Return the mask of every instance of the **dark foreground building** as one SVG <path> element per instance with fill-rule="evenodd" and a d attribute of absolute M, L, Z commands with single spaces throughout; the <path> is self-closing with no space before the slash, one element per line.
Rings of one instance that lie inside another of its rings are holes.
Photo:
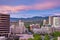
<path fill-rule="evenodd" d="M 6 36 L 7 38 L 9 31 L 10 26 L 9 28 L 10 25 L 10 15 L 8 14 L 1 14 L 0 12 L 0 36 Z"/>

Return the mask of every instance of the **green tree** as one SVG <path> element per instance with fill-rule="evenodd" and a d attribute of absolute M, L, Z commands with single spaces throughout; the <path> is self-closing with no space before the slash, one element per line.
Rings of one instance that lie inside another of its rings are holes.
<path fill-rule="evenodd" d="M 41 22 L 40 25 L 40 27 L 43 26 L 43 22 Z"/>
<path fill-rule="evenodd" d="M 52 40 L 57 40 L 57 37 L 56 37 Z"/>
<path fill-rule="evenodd" d="M 42 40 L 40 35 L 38 34 L 34 34 L 34 40 Z"/>
<path fill-rule="evenodd" d="M 49 36 L 47 35 L 46 34 L 44 40 L 50 40 Z"/>
<path fill-rule="evenodd" d="M 60 32 L 56 31 L 51 35 L 55 37 L 56 37 L 60 36 Z"/>
<path fill-rule="evenodd" d="M 26 23 L 24 24 L 26 28 L 29 28 L 30 26 L 30 24 L 28 23 Z"/>

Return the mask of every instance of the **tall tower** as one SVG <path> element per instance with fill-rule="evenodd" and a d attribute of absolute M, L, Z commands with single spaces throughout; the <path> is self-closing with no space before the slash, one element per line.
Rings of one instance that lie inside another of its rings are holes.
<path fill-rule="evenodd" d="M 53 17 L 51 16 L 49 16 L 49 25 L 53 25 Z"/>
<path fill-rule="evenodd" d="M 43 25 L 46 25 L 46 19 L 43 20 Z"/>
<path fill-rule="evenodd" d="M 7 37 L 9 32 L 10 24 L 10 15 L 8 14 L 1 14 L 0 12 L 0 36 L 6 36 Z"/>
<path fill-rule="evenodd" d="M 26 27 L 25 29 L 24 21 L 23 23 L 20 19 L 19 22 L 20 33 L 25 33 Z"/>

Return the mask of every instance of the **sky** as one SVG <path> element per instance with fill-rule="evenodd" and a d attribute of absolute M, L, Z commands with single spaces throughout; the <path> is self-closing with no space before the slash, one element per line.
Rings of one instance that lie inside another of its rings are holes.
<path fill-rule="evenodd" d="M 37 16 L 42 16 L 42 17 L 54 15 L 60 15 L 60 0 L 0 0 L 0 13 L 9 14 L 10 14 L 10 17 L 15 18 L 25 18 Z"/>

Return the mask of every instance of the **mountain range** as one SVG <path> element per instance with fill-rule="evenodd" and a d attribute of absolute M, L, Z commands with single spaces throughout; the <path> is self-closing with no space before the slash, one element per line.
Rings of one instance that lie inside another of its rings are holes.
<path fill-rule="evenodd" d="M 25 22 L 31 22 L 42 21 L 44 19 L 48 20 L 48 15 L 47 17 L 35 16 L 36 17 L 26 18 L 10 18 L 10 22 L 15 22 L 19 20 L 21 20 Z"/>

